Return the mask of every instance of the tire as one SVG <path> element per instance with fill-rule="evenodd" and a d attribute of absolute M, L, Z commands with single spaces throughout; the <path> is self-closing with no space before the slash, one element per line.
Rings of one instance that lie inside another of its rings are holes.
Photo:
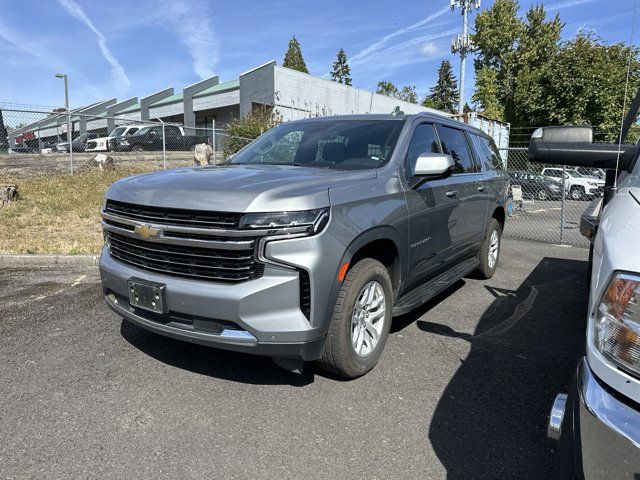
<path fill-rule="evenodd" d="M 490 223 L 483 243 L 478 254 L 479 265 L 476 271 L 477 277 L 484 279 L 488 279 L 493 276 L 497 268 L 499 260 L 501 243 L 501 236 L 502 230 L 500 225 L 494 217 Z"/>
<path fill-rule="evenodd" d="M 189 150 L 191 152 L 195 152 L 196 146 L 195 144 L 191 146 L 190 145 Z"/>
<path fill-rule="evenodd" d="M 143 152 L 146 150 L 143 147 L 139 146 L 135 146 L 130 150 L 133 152 Z"/>
<path fill-rule="evenodd" d="M 321 368 L 345 378 L 353 379 L 364 375 L 376 365 L 384 349 L 388 336 L 392 315 L 393 293 L 391 282 L 387 269 L 377 260 L 366 258 L 356 263 L 349 271 L 341 286 L 333 312 L 323 351 L 318 363 Z M 371 306 L 379 301 L 381 294 L 384 305 L 372 308 L 362 309 L 360 305 Z M 373 300 L 369 302 L 360 298 L 366 293 L 373 293 Z M 367 320 L 368 312 L 377 312 L 371 316 L 373 320 Z M 374 333 L 378 333 L 378 341 L 374 340 Z"/>
<path fill-rule="evenodd" d="M 536 195 L 537 199 L 543 201 L 547 200 L 549 198 L 549 194 L 546 189 L 542 189 L 538 191 Z"/>
<path fill-rule="evenodd" d="M 572 187 L 569 193 L 569 195 L 572 200 L 581 200 L 586 197 L 585 196 L 585 192 L 583 187 L 575 186 L 577 187 Z"/>

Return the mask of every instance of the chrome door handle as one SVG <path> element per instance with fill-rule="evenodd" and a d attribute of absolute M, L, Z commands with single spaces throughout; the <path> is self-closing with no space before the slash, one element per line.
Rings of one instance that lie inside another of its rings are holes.
<path fill-rule="evenodd" d="M 449 190 L 451 191 L 447 191 L 446 194 L 447 197 L 455 197 L 458 193 L 458 191 L 456 190 Z"/>

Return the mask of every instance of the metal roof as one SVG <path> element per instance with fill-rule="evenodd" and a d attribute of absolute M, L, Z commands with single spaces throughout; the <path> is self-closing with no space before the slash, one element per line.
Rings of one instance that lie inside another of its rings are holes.
<path fill-rule="evenodd" d="M 194 95 L 194 98 L 205 96 L 222 91 L 228 90 L 235 89 L 239 88 L 239 80 L 237 79 L 226 82 L 221 83 L 210 87 Z"/>
<path fill-rule="evenodd" d="M 163 99 L 149 105 L 149 107 L 154 107 L 161 106 L 166 104 L 175 103 L 183 100 L 183 92 L 180 92 L 164 98 Z"/>

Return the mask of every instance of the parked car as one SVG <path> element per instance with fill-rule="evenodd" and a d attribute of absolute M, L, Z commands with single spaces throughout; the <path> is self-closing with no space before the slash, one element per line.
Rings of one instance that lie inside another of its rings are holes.
<path fill-rule="evenodd" d="M 637 478 L 640 471 L 640 251 L 637 245 L 640 238 L 640 148 L 623 144 L 624 154 L 618 157 L 618 146 L 575 142 L 576 134 L 567 126 L 570 141 L 561 145 L 556 156 L 568 155 L 568 162 L 608 163 L 613 171 L 618 164 L 620 173 L 617 179 L 617 188 L 606 194 L 604 199 L 595 199 L 583 216 L 581 222 L 581 232 L 594 243 L 591 252 L 590 291 L 588 304 L 586 354 L 579 362 L 568 394 L 562 393 L 556 396 L 549 419 L 548 434 L 553 445 L 560 451 L 560 478 Z M 549 149 L 540 156 L 548 156 L 554 145 L 550 143 L 540 150 Z M 530 156 L 535 161 L 537 154 L 533 140 Z M 556 126 L 553 136 L 562 139 L 562 131 Z M 537 133 L 538 141 L 544 142 L 545 133 Z"/>
<path fill-rule="evenodd" d="M 163 126 L 147 126 L 142 128 L 132 135 L 115 137 L 109 142 L 110 150 L 119 151 L 132 151 L 136 152 L 149 151 L 163 151 Z M 192 135 L 185 133 L 184 127 L 172 125 L 166 125 L 164 128 L 164 144 L 166 150 L 172 150 L 183 151 L 194 150 L 196 145 L 202 143 L 208 143 L 211 139 L 206 135 Z"/>
<path fill-rule="evenodd" d="M 569 198 L 576 200 L 587 200 L 603 194 L 605 181 L 599 179 L 583 176 L 574 170 L 566 169 L 564 183 L 565 187 L 565 191 Z M 541 174 L 560 184 L 563 184 L 563 169 L 554 167 L 552 168 L 544 168 Z"/>
<path fill-rule="evenodd" d="M 538 173 L 526 171 L 514 170 L 509 172 L 509 176 L 511 185 L 520 185 L 523 193 L 523 197 L 528 198 L 532 198 L 540 200 L 556 200 L 562 198 L 562 186 L 556 182 Z"/>
<path fill-rule="evenodd" d="M 97 138 L 98 134 L 94 133 L 85 133 L 80 135 L 73 140 L 73 152 L 84 152 L 86 145 L 87 141 Z M 64 153 L 69 152 L 70 149 L 68 141 L 56 143 L 51 147 L 54 153 Z"/>
<path fill-rule="evenodd" d="M 37 148 L 35 148 L 25 145 L 17 145 L 17 146 L 9 148 L 8 151 L 9 154 L 38 154 L 39 152 Z"/>
<path fill-rule="evenodd" d="M 287 122 L 271 129 L 220 166 L 184 168 L 119 180 L 107 191 L 102 214 L 106 243 L 99 266 L 107 305 L 125 319 L 160 334 L 210 346 L 270 356 L 285 369 L 300 370 L 304 362 L 317 360 L 323 368 L 350 379 L 364 374 L 376 364 L 384 349 L 392 317 L 413 310 L 470 272 L 489 279 L 498 268 L 508 183 L 494 141 L 480 130 L 445 117 L 431 114 L 408 115 L 401 114 L 336 116 Z"/>
<path fill-rule="evenodd" d="M 581 166 L 576 168 L 573 170 L 585 177 L 589 177 L 599 179 L 603 181 L 605 180 L 605 172 L 602 168 L 587 167 Z"/>
<path fill-rule="evenodd" d="M 133 124 L 131 125 L 115 127 L 106 137 L 99 137 L 87 142 L 86 149 L 87 152 L 101 152 L 110 150 L 110 141 L 118 137 L 125 137 L 137 133 L 140 129 L 146 126 L 143 124 Z"/>

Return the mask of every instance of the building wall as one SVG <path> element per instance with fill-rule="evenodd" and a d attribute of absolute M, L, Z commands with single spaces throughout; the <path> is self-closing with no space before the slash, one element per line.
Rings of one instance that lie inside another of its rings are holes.
<path fill-rule="evenodd" d="M 231 106 L 240 104 L 240 89 L 234 89 L 220 92 L 215 94 L 199 97 L 195 97 L 193 100 L 194 111 L 196 112 L 196 117 L 198 116 L 198 112 L 211 109 Z"/>
<path fill-rule="evenodd" d="M 408 114 L 429 111 L 442 114 L 442 112 L 349 86 L 278 66 L 274 66 L 274 92 L 276 109 L 282 116 L 285 121 L 317 116 L 374 113 L 391 113 L 396 106 L 400 106 L 401 110 Z"/>
<path fill-rule="evenodd" d="M 276 89 L 275 84 L 275 61 L 273 61 L 241 74 L 239 80 L 240 90 L 240 115 L 243 117 L 252 111 L 253 104 L 274 105 Z"/>
<path fill-rule="evenodd" d="M 169 117 L 177 115 L 183 116 L 184 112 L 184 106 L 182 100 L 174 103 L 163 105 L 156 107 L 151 106 L 149 109 L 149 118 L 152 119 Z"/>

